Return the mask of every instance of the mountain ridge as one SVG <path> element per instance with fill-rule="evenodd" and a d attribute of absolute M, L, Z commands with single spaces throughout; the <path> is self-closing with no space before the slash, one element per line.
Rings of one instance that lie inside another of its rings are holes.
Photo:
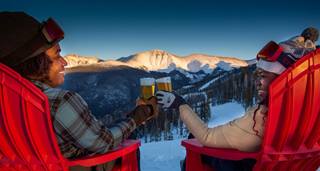
<path fill-rule="evenodd" d="M 215 56 L 198 53 L 194 53 L 190 55 L 184 56 L 179 56 L 162 50 L 156 49 L 154 50 L 145 51 L 134 54 L 127 57 L 123 57 L 116 60 L 104 60 L 94 57 L 86 57 L 72 54 L 70 55 L 66 55 L 65 58 L 68 63 L 69 68 L 82 66 L 93 65 L 103 67 L 118 66 L 122 65 L 142 69 L 148 71 L 171 72 L 171 71 L 179 68 L 190 72 L 197 72 L 201 70 L 207 73 L 211 73 L 215 69 L 218 67 L 225 70 L 231 70 L 232 68 L 236 68 L 248 66 L 249 64 L 246 60 L 242 60 L 234 57 L 229 57 Z"/>

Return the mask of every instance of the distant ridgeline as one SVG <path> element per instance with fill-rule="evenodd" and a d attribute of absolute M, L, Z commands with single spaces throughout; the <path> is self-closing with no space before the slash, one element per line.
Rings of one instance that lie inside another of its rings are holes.
<path fill-rule="evenodd" d="M 74 91 L 80 94 L 86 101 L 93 114 L 107 125 L 111 124 L 116 120 L 124 117 L 128 112 L 134 108 L 136 99 L 139 95 L 140 88 L 139 85 L 139 79 L 143 77 L 151 77 L 158 78 L 166 76 L 170 76 L 172 80 L 174 90 L 179 94 L 183 96 L 196 112 L 206 123 L 210 118 L 210 105 L 222 104 L 228 102 L 235 101 L 247 108 L 253 104 L 255 100 L 254 94 L 255 90 L 254 87 L 253 72 L 256 65 L 251 65 L 248 67 L 237 68 L 230 71 L 223 70 L 219 68 L 215 69 L 212 73 L 208 74 L 201 71 L 194 73 L 178 70 L 174 70 L 168 73 L 152 71 L 147 71 L 127 66 L 96 67 L 91 65 L 87 66 L 86 65 L 67 69 L 67 74 L 65 79 L 65 83 L 61 88 Z M 137 136 L 146 142 L 169 140 L 188 136 L 188 131 L 183 124 L 180 119 L 177 111 L 162 111 L 158 118 L 149 122 L 137 131 Z"/>

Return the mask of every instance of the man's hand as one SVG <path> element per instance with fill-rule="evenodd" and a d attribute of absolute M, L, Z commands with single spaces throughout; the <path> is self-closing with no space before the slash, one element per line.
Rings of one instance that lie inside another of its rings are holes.
<path fill-rule="evenodd" d="M 157 116 L 158 114 L 158 110 L 157 101 L 156 97 L 153 96 L 147 100 L 137 99 L 136 105 L 137 105 L 135 109 L 127 115 L 130 117 L 134 119 L 136 123 L 137 127 L 138 126 L 142 124 L 146 121 Z"/>
<path fill-rule="evenodd" d="M 151 97 L 147 100 L 145 102 L 148 106 L 152 107 L 152 110 L 153 114 L 152 112 L 152 117 L 154 117 L 158 116 L 159 111 L 157 103 L 157 98 L 154 96 Z"/>
<path fill-rule="evenodd" d="M 140 105 L 152 105 L 149 107 L 152 107 L 153 113 L 153 115 L 157 116 L 159 112 L 158 106 L 157 103 L 157 98 L 154 96 L 150 97 L 149 99 L 145 100 L 141 98 L 138 97 L 136 100 L 136 107 Z"/>
<path fill-rule="evenodd" d="M 171 109 L 175 108 L 179 108 L 180 105 L 187 104 L 185 100 L 180 96 L 175 93 L 168 92 L 164 91 L 157 91 L 156 94 L 156 96 L 158 100 L 158 104 L 160 104 L 164 107 L 162 108 L 171 108 Z"/>

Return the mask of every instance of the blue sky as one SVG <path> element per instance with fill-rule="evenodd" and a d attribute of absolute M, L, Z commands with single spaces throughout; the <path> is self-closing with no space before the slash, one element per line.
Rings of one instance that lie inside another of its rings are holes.
<path fill-rule="evenodd" d="M 269 40 L 281 41 L 298 34 L 306 27 L 312 26 L 320 29 L 320 1 L 270 0 L 266 1 L 247 1 L 243 0 L 235 1 L 226 0 L 222 1 L 206 0 L 163 0 L 159 1 L 149 0 L 82 1 L 65 1 L 59 0 L 51 1 L 11 0 L 6 2 L 0 2 L 0 11 L 24 11 L 42 21 L 49 17 L 53 17 L 62 27 L 65 32 L 65 38 L 61 43 L 63 55 L 74 53 L 79 55 L 94 56 L 104 59 L 115 59 L 151 49 L 161 49 L 177 55 L 183 56 L 195 53 L 201 53 L 210 55 L 229 56 L 245 59 L 253 59 L 257 51 Z"/>

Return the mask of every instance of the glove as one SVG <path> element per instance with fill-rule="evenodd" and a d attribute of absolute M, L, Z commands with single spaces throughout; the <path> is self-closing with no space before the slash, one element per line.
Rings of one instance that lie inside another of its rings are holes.
<path fill-rule="evenodd" d="M 180 105 L 187 104 L 185 100 L 180 96 L 175 93 L 171 92 L 163 91 L 157 91 L 156 94 L 156 96 L 158 100 L 158 104 L 164 105 L 163 106 L 163 108 L 171 108 L 169 109 L 179 108 Z"/>
<path fill-rule="evenodd" d="M 137 126 L 139 126 L 146 121 L 158 115 L 158 111 L 157 100 L 155 97 L 152 97 L 150 98 L 144 102 L 141 101 L 137 102 L 138 106 L 131 112 L 127 115 L 132 118 L 133 118 Z"/>
<path fill-rule="evenodd" d="M 150 97 L 148 100 L 144 100 L 146 104 L 150 106 L 151 108 L 152 106 L 152 117 L 158 116 L 159 111 L 157 103 L 157 98 L 154 96 Z"/>
<path fill-rule="evenodd" d="M 148 105 L 140 105 L 138 106 L 132 111 L 128 114 L 128 117 L 131 117 L 135 122 L 137 127 L 141 125 L 144 122 L 149 119 L 152 115 L 152 106 Z"/>

